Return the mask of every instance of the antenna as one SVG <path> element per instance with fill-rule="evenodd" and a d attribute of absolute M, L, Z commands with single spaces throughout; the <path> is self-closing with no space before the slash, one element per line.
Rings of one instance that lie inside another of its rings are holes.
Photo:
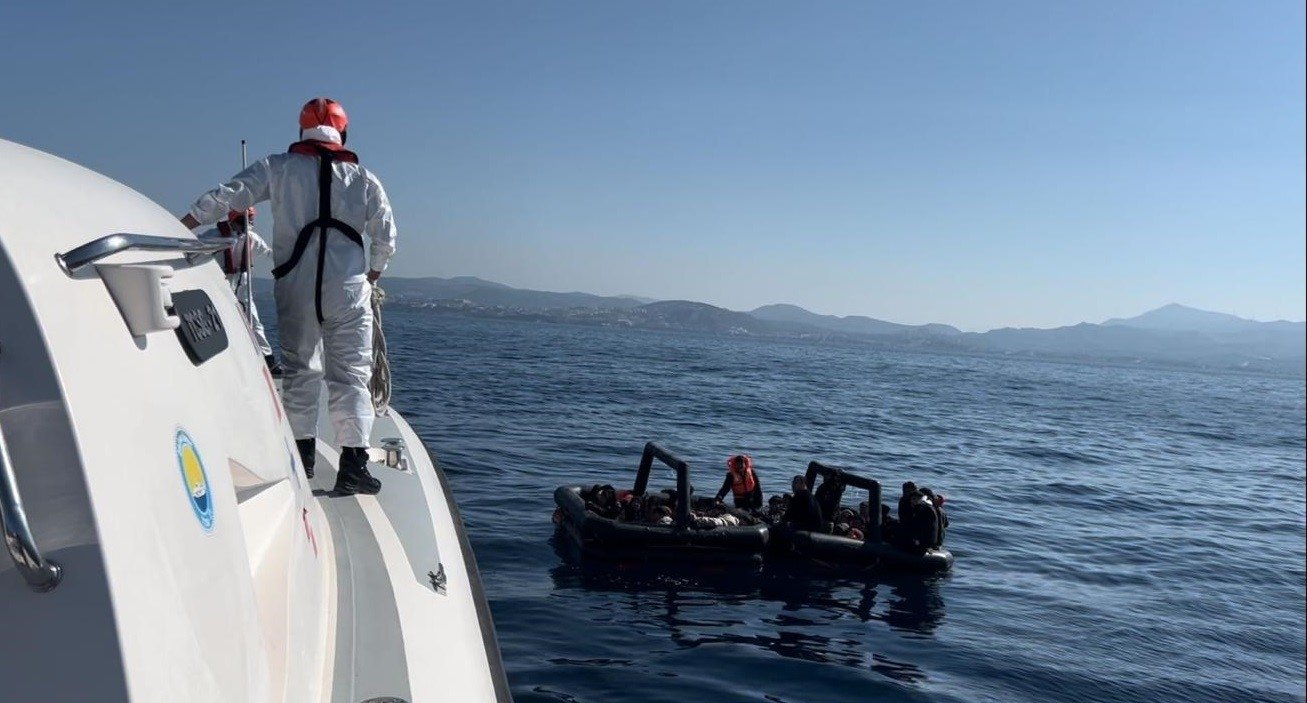
<path fill-rule="evenodd" d="M 246 234 L 244 238 L 243 257 L 243 274 L 245 289 L 242 302 L 245 306 L 247 323 L 253 328 L 254 303 L 253 298 L 253 247 L 252 238 L 249 234 L 253 224 L 246 217 Z M 244 171 L 247 167 L 247 145 L 246 140 L 240 139 L 241 151 L 241 170 Z"/>

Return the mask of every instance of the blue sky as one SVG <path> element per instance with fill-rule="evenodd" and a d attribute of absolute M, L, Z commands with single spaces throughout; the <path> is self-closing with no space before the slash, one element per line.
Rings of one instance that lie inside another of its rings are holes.
<path fill-rule="evenodd" d="M 1049 326 L 1132 314 L 1172 301 L 1264 319 L 1305 317 L 1304 11 L 1303 2 L 936 2 L 411 2 L 388 3 L 9 3 L 0 12 L 7 39 L 0 46 L 0 136 L 60 154 L 121 180 L 180 213 L 199 192 L 237 171 L 241 137 L 258 153 L 283 149 L 294 138 L 297 110 L 306 98 L 322 93 L 342 100 L 352 117 L 351 144 L 388 187 L 402 232 L 392 275 L 476 275 L 524 287 L 695 299 L 738 309 L 789 301 L 823 313 L 870 315 L 899 322 L 946 322 L 973 330 L 1005 325 Z"/>

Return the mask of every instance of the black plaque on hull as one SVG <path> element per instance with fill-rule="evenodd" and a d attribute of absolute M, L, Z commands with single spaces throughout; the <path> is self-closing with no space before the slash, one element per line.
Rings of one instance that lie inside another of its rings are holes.
<path fill-rule="evenodd" d="M 183 348 L 194 365 L 198 366 L 225 350 L 228 345 L 228 339 L 221 319 L 212 301 L 203 290 L 186 290 L 172 293 L 173 312 L 180 320 L 180 326 L 175 330 Z"/>

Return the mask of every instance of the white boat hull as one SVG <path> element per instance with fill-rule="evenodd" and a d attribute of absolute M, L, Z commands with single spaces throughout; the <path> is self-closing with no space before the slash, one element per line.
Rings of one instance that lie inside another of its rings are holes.
<path fill-rule="evenodd" d="M 176 250 L 121 251 L 76 268 L 54 257 L 109 234 L 129 233 L 194 241 L 170 213 L 120 184 L 49 155 L 0 140 L 0 435 L 8 451 L 1 471 L 12 478 L 16 503 L 6 500 L 6 535 L 28 531 L 42 563 L 58 564 L 62 579 L 45 593 L 29 587 L 33 568 L 12 547 L 0 565 L 0 698 L 5 700 L 264 701 L 359 701 L 387 695 L 401 700 L 501 701 L 510 699 L 476 569 L 445 478 L 410 427 L 394 412 L 378 424 L 378 432 L 404 440 L 407 471 L 371 466 L 387 485 L 378 497 L 333 497 L 314 492 L 330 483 L 336 453 L 324 431 L 315 483 L 305 481 L 279 397 L 217 264 Z M 184 296 L 205 295 L 227 338 L 226 348 L 201 361 L 173 327 Z M 426 576 L 443 570 L 443 590 Z"/>

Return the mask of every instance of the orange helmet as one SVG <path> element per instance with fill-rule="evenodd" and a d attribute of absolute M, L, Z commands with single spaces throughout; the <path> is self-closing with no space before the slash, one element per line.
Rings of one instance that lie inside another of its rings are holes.
<path fill-rule="evenodd" d="M 299 126 L 302 130 L 322 126 L 329 126 L 340 132 L 344 133 L 348 126 L 348 117 L 343 107 L 337 102 L 329 98 L 319 97 L 309 101 L 303 106 L 299 118 Z"/>
<path fill-rule="evenodd" d="M 253 221 L 256 214 L 255 207 L 251 207 L 243 212 L 233 210 L 229 212 L 227 218 L 229 222 L 235 222 L 243 217 L 245 217 L 247 221 Z"/>

